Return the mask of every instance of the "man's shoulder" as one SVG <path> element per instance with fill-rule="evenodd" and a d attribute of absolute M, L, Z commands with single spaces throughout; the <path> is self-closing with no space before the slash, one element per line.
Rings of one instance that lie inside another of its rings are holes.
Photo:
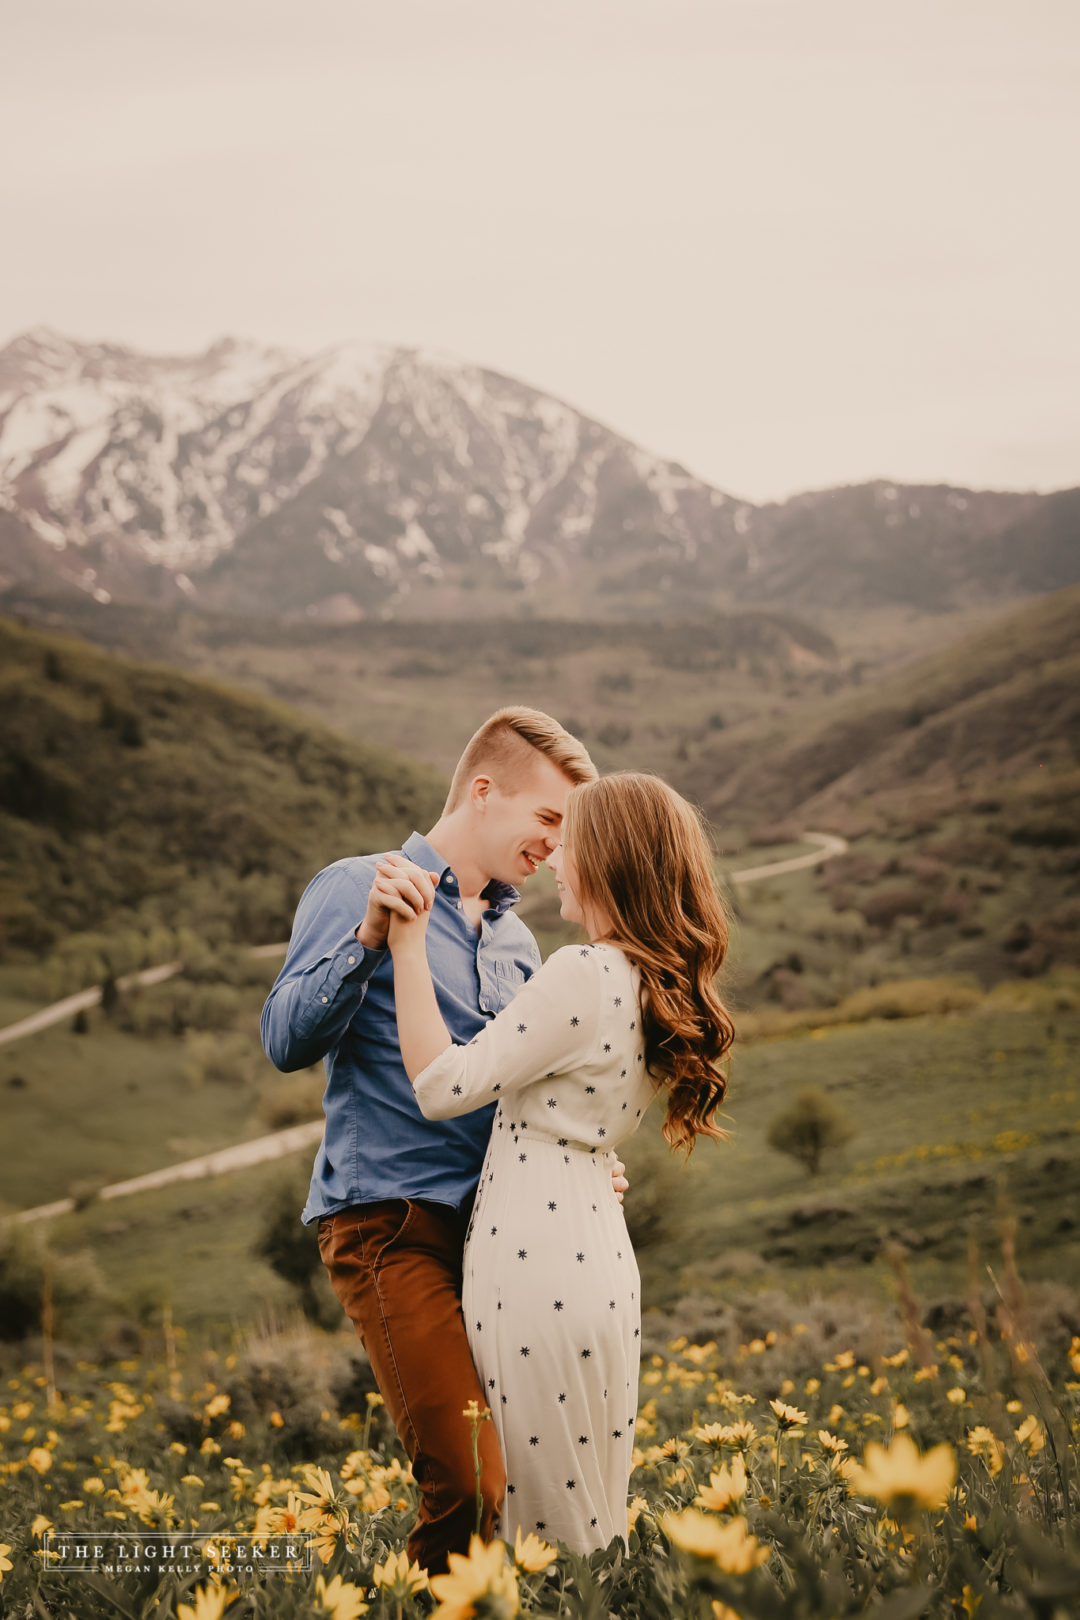
<path fill-rule="evenodd" d="M 381 851 L 368 855 L 352 855 L 341 858 L 318 871 L 309 883 L 309 892 L 316 890 L 324 892 L 339 890 L 346 892 L 359 890 L 368 891 L 375 877 L 377 863 L 387 851 Z"/>

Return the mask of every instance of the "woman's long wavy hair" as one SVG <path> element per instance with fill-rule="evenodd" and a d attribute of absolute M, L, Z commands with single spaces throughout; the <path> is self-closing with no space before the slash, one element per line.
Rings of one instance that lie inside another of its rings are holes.
<path fill-rule="evenodd" d="M 722 1139 L 727 1133 L 714 1122 L 727 1086 L 720 1062 L 734 1041 L 734 1025 L 719 996 L 715 981 L 729 945 L 729 921 L 714 880 L 711 851 L 700 819 L 694 809 L 661 778 L 634 772 L 619 772 L 576 787 L 570 793 L 563 825 L 564 841 L 577 871 L 577 899 L 586 911 L 604 912 L 612 925 L 607 935 L 639 969 L 646 1064 L 657 1084 L 667 1092 L 667 1116 L 662 1130 L 671 1147 L 691 1151 L 698 1134 Z"/>

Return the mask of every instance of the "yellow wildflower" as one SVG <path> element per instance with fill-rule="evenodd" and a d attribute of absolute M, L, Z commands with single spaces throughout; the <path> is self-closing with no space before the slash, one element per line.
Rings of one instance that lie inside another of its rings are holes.
<path fill-rule="evenodd" d="M 35 1518 L 31 1527 L 31 1533 L 35 1538 L 40 1537 L 46 1532 L 54 1530 L 54 1525 L 46 1515 L 39 1513 Z"/>
<path fill-rule="evenodd" d="M 967 1439 L 967 1448 L 971 1454 L 980 1457 L 985 1463 L 992 1477 L 996 1477 L 1001 1471 L 1004 1460 L 1004 1446 L 988 1427 L 980 1425 L 970 1430 Z"/>
<path fill-rule="evenodd" d="M 267 1509 L 265 1522 L 272 1532 L 278 1534 L 294 1534 L 305 1526 L 303 1521 L 308 1511 L 301 1508 L 298 1494 L 290 1490 L 286 1505 Z"/>
<path fill-rule="evenodd" d="M 960 1386 L 956 1386 L 946 1391 L 946 1398 L 951 1404 L 958 1405 L 963 1405 L 967 1399 L 966 1390 Z"/>
<path fill-rule="evenodd" d="M 725 1466 L 711 1473 L 708 1487 L 703 1485 L 695 1499 L 695 1505 L 714 1511 L 722 1511 L 746 1494 L 747 1480 L 744 1461 L 741 1454 L 736 1454 L 730 1469 Z"/>
<path fill-rule="evenodd" d="M 826 1429 L 819 1429 L 818 1438 L 822 1446 L 828 1451 L 835 1453 L 839 1453 L 848 1450 L 848 1443 L 843 1439 L 834 1435 Z"/>
<path fill-rule="evenodd" d="M 711 1607 L 714 1620 L 741 1620 L 740 1616 L 734 1609 L 718 1600 L 713 1600 Z"/>
<path fill-rule="evenodd" d="M 316 1526 L 310 1543 L 321 1563 L 328 1564 L 336 1553 L 338 1546 L 338 1538 L 337 1527 L 327 1522 Z"/>
<path fill-rule="evenodd" d="M 207 1402 L 204 1408 L 204 1416 L 209 1419 L 222 1414 L 228 1410 L 231 1404 L 231 1398 L 228 1394 L 220 1393 Z"/>
<path fill-rule="evenodd" d="M 893 1415 L 893 1426 L 895 1430 L 902 1430 L 908 1427 L 910 1422 L 910 1415 L 905 1405 L 901 1402 L 897 1402 Z"/>
<path fill-rule="evenodd" d="M 58 1504 L 59 1510 L 64 1511 L 72 1511 L 85 1505 L 83 1499 L 72 1499 Z"/>
<path fill-rule="evenodd" d="M 376 1564 L 373 1573 L 374 1585 L 395 1589 L 402 1598 L 414 1592 L 426 1590 L 429 1584 L 427 1575 L 417 1562 L 410 1562 L 407 1554 L 404 1550 L 397 1554 L 390 1552 L 383 1564 Z"/>
<path fill-rule="evenodd" d="M 94 1476 L 89 1476 L 83 1480 L 81 1488 L 89 1494 L 100 1494 L 104 1492 L 105 1488 L 104 1482 L 100 1477 Z"/>
<path fill-rule="evenodd" d="M 3 1574 L 15 1567 L 7 1555 L 13 1550 L 11 1545 L 0 1543 L 0 1580 L 2 1580 Z"/>
<path fill-rule="evenodd" d="M 1029 1455 L 1033 1456 L 1045 1447 L 1045 1437 L 1038 1419 L 1034 1414 L 1030 1414 L 1025 1420 L 1015 1431 L 1016 1440 L 1021 1444 L 1027 1444 Z"/>
<path fill-rule="evenodd" d="M 518 1567 L 527 1572 L 536 1573 L 546 1569 L 557 1557 L 557 1549 L 531 1532 L 522 1541 L 520 1525 L 515 1531 L 514 1557 Z"/>
<path fill-rule="evenodd" d="M 53 1461 L 52 1453 L 44 1447 L 36 1447 L 31 1449 L 26 1460 L 30 1467 L 39 1474 L 43 1474 L 51 1468 Z"/>
<path fill-rule="evenodd" d="M 358 1615 L 368 1615 L 368 1607 L 363 1596 L 363 1586 L 355 1586 L 338 1574 L 330 1581 L 323 1575 L 316 1575 L 316 1594 L 328 1615 L 332 1615 L 332 1620 L 358 1620 Z"/>
<path fill-rule="evenodd" d="M 941 1443 L 922 1455 L 907 1434 L 897 1434 L 888 1450 L 874 1441 L 867 1445 L 862 1465 L 854 1464 L 848 1474 L 851 1489 L 857 1493 L 874 1496 L 896 1517 L 903 1518 L 915 1507 L 931 1509 L 943 1506 L 956 1479 L 956 1460 L 952 1447 Z"/>
<path fill-rule="evenodd" d="M 627 1512 L 628 1516 L 628 1533 L 634 1529 L 641 1514 L 648 1511 L 648 1502 L 643 1496 L 635 1496 L 629 1504 Z"/>
<path fill-rule="evenodd" d="M 507 1564 L 503 1544 L 500 1540 L 486 1546 L 475 1533 L 470 1540 L 468 1555 L 449 1553 L 450 1572 L 432 1577 L 429 1588 L 440 1603 L 432 1620 L 467 1620 L 476 1613 L 476 1599 L 486 1598 L 485 1612 L 494 1619 L 509 1620 L 518 1613 L 519 1601 L 516 1577 L 512 1567 Z"/>
<path fill-rule="evenodd" d="M 665 1513 L 660 1520 L 660 1526 L 671 1542 L 699 1557 L 712 1560 L 719 1568 L 729 1573 L 745 1573 L 765 1562 L 769 1555 L 769 1549 L 760 1545 L 755 1537 L 749 1534 L 746 1519 L 739 1515 L 723 1523 L 690 1507 L 678 1513 Z"/>
<path fill-rule="evenodd" d="M 204 1482 L 201 1477 L 192 1473 L 181 1476 L 180 1483 L 187 1485 L 195 1489 L 202 1489 Z"/>
<path fill-rule="evenodd" d="M 284 1425 L 284 1419 L 280 1411 L 274 1409 L 269 1415 L 269 1421 L 272 1426 L 279 1428 Z"/>
<path fill-rule="evenodd" d="M 212 1581 L 208 1586 L 195 1588 L 193 1595 L 195 1602 L 194 1606 L 184 1603 L 179 1604 L 177 1608 L 178 1620 L 220 1620 L 226 1606 L 236 1594 L 216 1581 Z"/>
<path fill-rule="evenodd" d="M 770 1405 L 777 1418 L 778 1426 L 785 1430 L 792 1430 L 798 1427 L 805 1426 L 807 1419 L 806 1413 L 795 1408 L 777 1399 L 771 1399 Z"/>

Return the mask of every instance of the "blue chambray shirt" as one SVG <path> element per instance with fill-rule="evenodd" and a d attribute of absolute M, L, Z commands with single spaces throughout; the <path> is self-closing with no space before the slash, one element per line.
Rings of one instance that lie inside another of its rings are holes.
<path fill-rule="evenodd" d="M 354 935 L 363 918 L 378 856 L 341 859 L 317 874 L 299 901 L 286 961 L 265 1003 L 261 1023 L 263 1046 L 272 1062 L 287 1073 L 324 1059 L 327 1081 L 323 1099 L 325 1126 L 301 1220 L 306 1224 L 354 1204 L 392 1198 L 424 1199 L 459 1208 L 473 1197 L 490 1134 L 493 1104 L 456 1119 L 434 1122 L 423 1118 L 401 1059 L 395 1011 L 391 952 L 365 951 Z M 461 906 L 456 875 L 422 835 L 413 832 L 402 852 L 423 869 L 441 873 L 427 935 L 427 952 L 440 1010 L 454 1042 L 465 1044 L 506 1005 L 541 962 L 536 941 L 512 909 L 521 897 L 516 889 L 493 880 L 484 894 L 489 901 L 479 934 Z"/>

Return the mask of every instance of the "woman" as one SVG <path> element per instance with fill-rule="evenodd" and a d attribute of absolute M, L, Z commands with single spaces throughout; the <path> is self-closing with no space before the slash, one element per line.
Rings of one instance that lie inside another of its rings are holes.
<path fill-rule="evenodd" d="M 634 1437 L 640 1351 L 639 1275 L 610 1172 L 610 1153 L 635 1130 L 655 1094 L 667 1094 L 666 1139 L 690 1152 L 697 1135 L 724 1136 L 713 1120 L 726 1090 L 719 1064 L 735 1033 L 713 982 L 727 949 L 728 924 L 714 884 L 709 847 L 695 812 L 664 781 L 645 775 L 621 772 L 574 788 L 567 803 L 563 844 L 548 858 L 560 890 L 562 916 L 584 927 L 590 944 L 557 950 L 503 1011 L 467 1045 L 452 1045 L 435 998 L 425 952 L 426 911 L 411 921 L 393 919 L 389 935 L 402 1056 L 425 1117 L 452 1118 L 494 1101 L 498 1104 L 465 1249 L 463 1307 L 473 1358 L 487 1394 L 508 1473 L 501 1532 L 510 1540 L 519 1526 L 586 1553 L 626 1533 L 626 1504 Z"/>

